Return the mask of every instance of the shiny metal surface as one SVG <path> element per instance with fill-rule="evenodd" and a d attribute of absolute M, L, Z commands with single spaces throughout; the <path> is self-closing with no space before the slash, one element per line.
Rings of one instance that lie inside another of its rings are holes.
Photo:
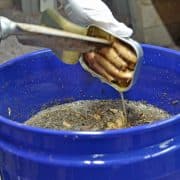
<path fill-rule="evenodd" d="M 6 38 L 10 35 L 16 32 L 16 24 L 12 21 L 11 21 L 7 18 L 0 16 L 0 40 L 2 40 Z"/>
<path fill-rule="evenodd" d="M 37 25 L 34 25 L 22 23 L 18 23 L 11 21 L 8 19 L 4 17 L 0 17 L 1 31 L 1 39 L 4 39 L 8 37 L 8 36 L 15 35 L 19 41 L 23 44 L 27 45 L 31 45 L 50 48 L 50 49 L 55 50 L 63 49 L 70 50 L 78 51 L 82 53 L 90 51 L 102 46 L 107 45 L 112 43 L 102 38 L 88 37 L 90 36 L 81 35 L 51 28 Z"/>

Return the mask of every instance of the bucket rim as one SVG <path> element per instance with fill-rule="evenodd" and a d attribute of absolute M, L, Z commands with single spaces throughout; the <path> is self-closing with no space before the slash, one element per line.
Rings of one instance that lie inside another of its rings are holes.
<path fill-rule="evenodd" d="M 24 125 L 24 124 L 17 122 L 7 118 L 0 115 L 0 123 L 3 123 L 7 125 L 8 126 L 10 126 L 20 130 L 27 131 L 34 133 L 46 134 L 53 135 L 64 136 L 65 134 L 70 137 L 73 136 L 78 136 L 79 138 L 82 136 L 86 137 L 91 136 L 97 136 L 102 137 L 111 135 L 112 136 L 127 134 L 138 134 L 139 132 L 144 133 L 151 131 L 155 131 L 159 129 L 165 128 L 169 128 L 169 127 L 174 125 L 177 124 L 180 119 L 180 112 L 179 114 L 171 116 L 170 118 L 162 119 L 154 122 L 150 124 L 139 125 L 131 127 L 126 128 L 109 130 L 99 131 L 81 131 L 61 130 L 57 130 L 42 128 Z"/>

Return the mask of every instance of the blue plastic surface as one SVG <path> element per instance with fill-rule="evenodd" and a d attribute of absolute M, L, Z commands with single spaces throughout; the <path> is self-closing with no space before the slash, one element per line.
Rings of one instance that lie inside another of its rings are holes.
<path fill-rule="evenodd" d="M 129 180 L 133 179 L 137 180 L 154 179 L 180 179 L 180 103 L 177 101 L 180 100 L 180 53 L 172 50 L 148 45 L 144 45 L 144 57 L 139 79 L 136 84 L 126 95 L 126 99 L 137 100 L 143 100 L 162 108 L 173 114 L 172 118 L 154 123 L 153 124 L 118 130 L 95 132 L 83 132 L 59 131 L 28 127 L 20 123 L 24 121 L 40 110 L 44 106 L 49 106 L 55 103 L 61 103 L 73 100 L 86 99 L 115 99 L 120 96 L 116 91 L 92 77 L 81 68 L 79 64 L 75 65 L 66 65 L 59 61 L 50 50 L 44 50 L 25 55 L 10 61 L 0 66 L 0 163 L 0 173 L 5 180 L 66 180 L 114 180 L 118 179 Z"/>

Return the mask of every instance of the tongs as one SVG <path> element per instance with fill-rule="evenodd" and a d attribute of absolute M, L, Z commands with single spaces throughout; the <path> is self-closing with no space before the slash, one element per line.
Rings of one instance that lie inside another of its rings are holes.
<path fill-rule="evenodd" d="M 8 36 L 15 35 L 19 42 L 25 45 L 29 45 L 50 48 L 55 52 L 59 52 L 59 50 L 68 50 L 77 51 L 81 53 L 85 53 L 102 47 L 107 46 L 112 44 L 113 38 L 106 39 L 104 38 L 88 36 L 89 35 L 82 35 L 61 30 L 53 28 L 37 25 L 22 23 L 15 22 L 10 20 L 5 17 L 0 17 L 0 40 L 6 39 Z M 127 44 L 133 49 L 137 56 L 137 62 L 135 67 L 133 79 L 132 80 L 128 87 L 120 87 L 113 83 L 107 81 L 101 76 L 91 70 L 82 60 L 82 57 L 80 60 L 82 67 L 93 75 L 97 77 L 114 88 L 120 92 L 123 92 L 129 90 L 133 84 L 134 84 L 138 74 L 143 54 L 141 46 L 135 41 L 129 38 L 119 38 L 122 42 Z M 98 26 L 94 28 L 99 28 Z M 93 30 L 94 26 L 92 29 Z"/>

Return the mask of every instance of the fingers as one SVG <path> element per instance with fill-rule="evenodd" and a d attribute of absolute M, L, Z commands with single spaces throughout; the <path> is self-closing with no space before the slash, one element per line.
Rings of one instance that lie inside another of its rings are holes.
<path fill-rule="evenodd" d="M 135 52 L 133 52 L 133 50 L 127 46 L 125 46 L 122 42 L 118 41 L 115 41 L 112 46 L 115 48 L 119 55 L 125 59 L 125 60 L 135 64 L 137 60 L 137 58 Z"/>

